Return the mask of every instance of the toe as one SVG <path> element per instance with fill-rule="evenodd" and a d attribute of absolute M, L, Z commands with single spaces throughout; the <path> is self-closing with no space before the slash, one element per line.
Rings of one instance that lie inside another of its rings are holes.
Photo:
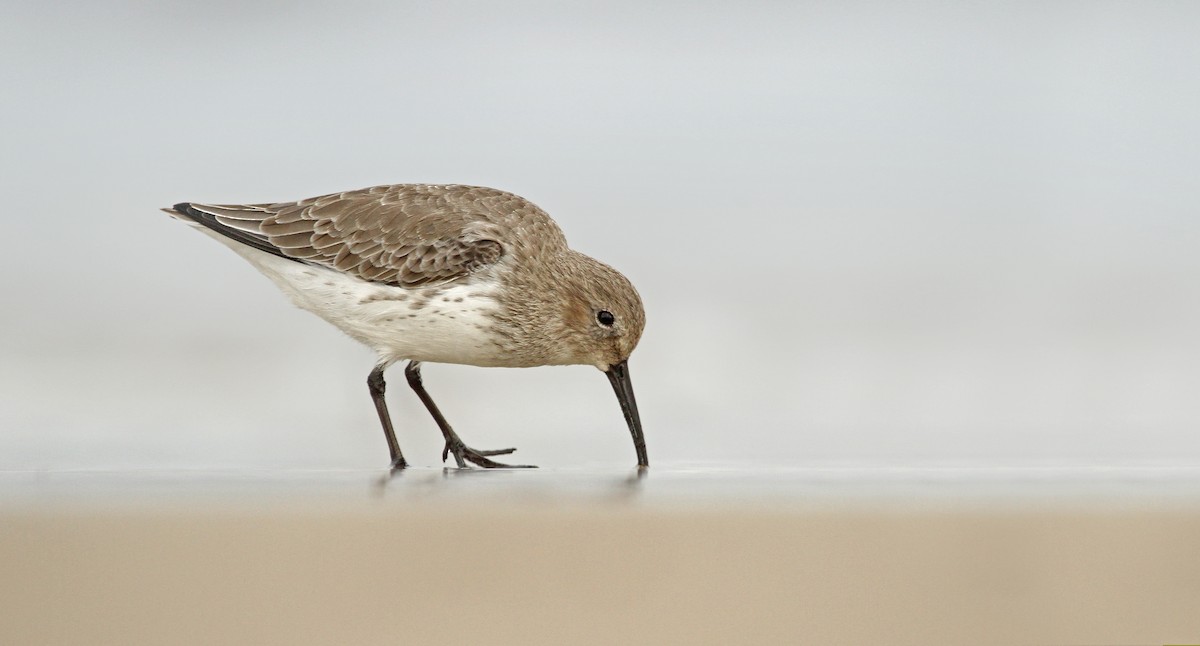
<path fill-rule="evenodd" d="M 473 453 L 479 456 L 488 456 L 507 455 L 516 451 L 516 448 L 505 448 L 507 449 L 491 450 L 469 450 Z"/>

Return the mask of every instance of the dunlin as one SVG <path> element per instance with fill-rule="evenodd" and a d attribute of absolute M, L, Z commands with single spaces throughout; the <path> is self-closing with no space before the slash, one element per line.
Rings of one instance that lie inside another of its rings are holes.
<path fill-rule="evenodd" d="M 516 449 L 474 450 L 463 443 L 424 388 L 420 371 L 423 362 L 509 367 L 586 364 L 603 370 L 612 384 L 633 439 L 639 467 L 649 465 L 627 361 L 645 326 L 643 306 L 635 287 L 618 271 L 568 247 L 561 229 L 543 210 L 519 196 L 490 188 L 450 185 L 390 185 L 282 203 L 234 205 L 181 203 L 163 211 L 196 227 L 233 249 L 269 278 L 299 307 L 314 313 L 377 352 L 379 358 L 366 380 L 389 446 L 392 468 L 407 467 L 386 406 L 384 370 L 394 363 L 407 359 L 406 378 L 445 436 L 444 462 L 451 453 L 459 466 L 505 467 L 490 458 Z"/>

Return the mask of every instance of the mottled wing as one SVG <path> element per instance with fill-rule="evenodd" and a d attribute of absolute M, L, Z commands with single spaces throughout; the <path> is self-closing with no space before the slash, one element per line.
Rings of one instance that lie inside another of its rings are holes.
<path fill-rule="evenodd" d="M 514 195 L 480 187 L 405 185 L 372 188 L 287 203 L 244 205 L 177 204 L 175 210 L 202 224 L 240 242 L 283 257 L 333 268 L 369 281 L 408 287 L 431 286 L 449 282 L 496 264 L 506 252 L 505 238 L 523 217 L 549 221 L 548 217 L 533 205 Z"/>

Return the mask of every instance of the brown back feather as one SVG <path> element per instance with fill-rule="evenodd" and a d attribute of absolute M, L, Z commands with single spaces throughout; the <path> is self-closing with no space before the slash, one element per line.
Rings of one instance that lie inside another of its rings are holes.
<path fill-rule="evenodd" d="M 406 287 L 434 286 L 451 282 L 494 265 L 506 254 L 534 253 L 567 247 L 560 230 L 540 208 L 518 196 L 494 189 L 466 186 L 390 185 L 334 194 L 285 203 L 241 205 L 190 204 L 192 208 L 212 215 L 219 224 L 262 240 L 289 258 L 330 267 L 366 280 Z M 521 230 L 541 230 L 540 248 L 527 250 Z"/>

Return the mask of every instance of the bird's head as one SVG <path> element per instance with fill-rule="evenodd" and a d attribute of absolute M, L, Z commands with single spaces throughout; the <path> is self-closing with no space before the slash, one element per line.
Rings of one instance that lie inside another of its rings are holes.
<path fill-rule="evenodd" d="M 629 374 L 628 359 L 640 340 L 645 323 L 645 315 L 641 298 L 629 280 L 618 271 L 589 257 L 579 254 L 563 275 L 564 282 L 560 285 L 563 295 L 563 349 L 567 363 L 594 365 L 607 375 L 617 396 L 634 441 L 639 467 L 649 466 L 640 419 Z"/>
<path fill-rule="evenodd" d="M 563 292 L 564 350 L 569 363 L 593 365 L 603 371 L 627 360 L 639 342 L 645 323 L 645 316 L 641 299 L 636 290 L 625 276 L 608 266 L 585 256 L 581 256 L 587 268 L 576 268 L 566 276 Z"/>

